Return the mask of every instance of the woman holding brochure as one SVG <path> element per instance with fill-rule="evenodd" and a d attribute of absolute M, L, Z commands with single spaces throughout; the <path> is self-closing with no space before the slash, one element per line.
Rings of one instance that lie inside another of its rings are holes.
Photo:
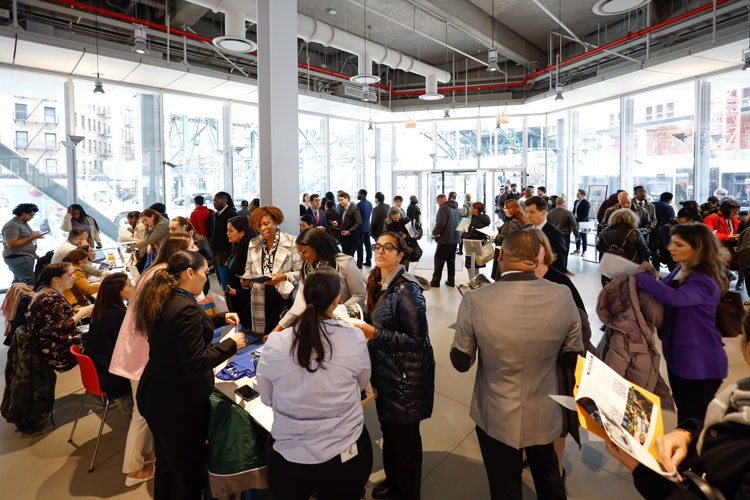
<path fill-rule="evenodd" d="M 278 227 L 285 219 L 280 209 L 274 206 L 263 206 L 253 211 L 250 217 L 250 224 L 261 233 L 250 241 L 245 272 L 242 281 L 242 287 L 251 288 L 251 301 L 252 331 L 256 334 L 269 334 L 281 319 L 283 311 L 292 305 L 292 293 L 298 281 L 302 263 L 301 257 L 295 248 L 295 237 L 281 231 Z"/>
<path fill-rule="evenodd" d="M 644 498 L 652 499 L 695 500 L 720 497 L 699 493 L 698 482 L 705 491 L 719 492 L 727 499 L 746 499 L 750 497 L 750 405 L 748 398 L 750 391 L 750 378 L 744 378 L 720 392 L 710 404 L 703 421 L 692 419 L 680 422 L 677 429 L 663 436 L 656 438 L 655 447 L 659 460 L 667 472 L 676 471 L 680 474 L 678 483 L 667 480 L 640 463 L 611 443 L 607 443 L 607 450 L 632 472 L 635 486 Z M 750 315 L 746 314 L 743 319 L 743 334 L 740 340 L 741 350 L 746 363 L 750 364 Z"/>
<path fill-rule="evenodd" d="M 470 214 L 471 217 L 470 224 L 466 232 L 461 235 L 464 241 L 468 240 L 477 241 L 483 243 L 487 241 L 489 237 L 488 235 L 479 231 L 479 229 L 489 227 L 491 223 L 489 216 L 484 211 L 484 204 L 480 202 L 476 202 L 471 205 Z M 471 255 L 466 251 L 465 264 L 470 280 L 479 273 L 478 268 L 484 268 L 485 264 L 479 265 L 475 264 L 472 268 Z"/>
<path fill-rule="evenodd" d="M 664 319 L 658 332 L 661 339 L 671 387 L 677 409 L 678 422 L 690 418 L 703 419 L 707 408 L 728 372 L 728 358 L 723 346 L 722 337 L 716 325 L 716 312 L 721 295 L 728 287 L 726 276 L 725 257 L 726 251 L 708 226 L 701 224 L 681 224 L 672 228 L 669 248 L 673 260 L 679 265 L 661 282 L 650 272 L 639 273 L 636 277 L 638 288 L 649 293 L 664 306 Z"/>
<path fill-rule="evenodd" d="M 202 483 L 205 473 L 203 469 L 210 411 L 209 398 L 214 386 L 213 368 L 229 358 L 245 345 L 244 334 L 236 331 L 228 338 L 216 344 L 211 344 L 215 328 L 227 322 L 237 326 L 240 318 L 234 313 L 219 314 L 209 318 L 197 302 L 195 297 L 201 293 L 207 277 L 208 263 L 198 252 L 180 251 L 170 258 L 165 268 L 155 271 L 136 300 L 137 316 L 135 322 L 136 330 L 147 333 L 149 346 L 149 358 L 138 385 L 137 396 L 138 407 L 152 430 L 156 449 L 156 461 L 154 498 L 158 500 L 201 498 Z"/>
<path fill-rule="evenodd" d="M 307 274 L 303 291 L 306 305 L 296 325 L 269 336 L 257 368 L 257 389 L 263 402 L 272 408 L 274 417 L 272 433 L 275 440 L 269 461 L 269 482 L 272 495 L 277 500 L 307 499 L 314 491 L 319 500 L 359 500 L 372 469 L 372 450 L 370 437 L 365 426 L 360 394 L 369 381 L 371 368 L 367 342 L 361 331 L 332 319 L 332 312 L 340 302 L 341 278 L 333 268 L 324 265 Z"/>

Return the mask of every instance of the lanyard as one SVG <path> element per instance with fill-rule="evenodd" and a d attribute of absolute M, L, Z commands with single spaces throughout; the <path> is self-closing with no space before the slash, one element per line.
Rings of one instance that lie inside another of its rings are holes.
<path fill-rule="evenodd" d="M 195 301 L 196 301 L 196 299 L 194 295 L 186 290 L 182 288 L 177 288 L 175 293 L 179 293 L 184 295 L 190 298 Z"/>

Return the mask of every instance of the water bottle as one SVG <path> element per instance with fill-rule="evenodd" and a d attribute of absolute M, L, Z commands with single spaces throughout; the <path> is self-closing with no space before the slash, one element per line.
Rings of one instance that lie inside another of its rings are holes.
<path fill-rule="evenodd" d="M 114 253 L 111 251 L 109 251 L 107 258 L 107 263 L 110 269 L 111 268 L 115 266 L 115 260 Z"/>

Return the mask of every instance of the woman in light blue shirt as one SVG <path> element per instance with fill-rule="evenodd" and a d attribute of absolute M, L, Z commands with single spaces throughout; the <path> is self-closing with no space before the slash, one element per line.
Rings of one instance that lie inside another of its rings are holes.
<path fill-rule="evenodd" d="M 275 440 L 270 459 L 269 484 L 275 500 L 307 498 L 315 492 L 318 499 L 359 500 L 372 469 L 372 447 L 369 435 L 365 427 L 360 395 L 369 381 L 371 368 L 366 339 L 360 330 L 332 320 L 332 313 L 340 298 L 340 276 L 335 270 L 326 266 L 311 272 L 306 278 L 304 292 L 306 306 L 296 325 L 269 336 L 257 368 L 257 388 L 263 402 L 273 409 L 274 419 L 272 435 Z"/>

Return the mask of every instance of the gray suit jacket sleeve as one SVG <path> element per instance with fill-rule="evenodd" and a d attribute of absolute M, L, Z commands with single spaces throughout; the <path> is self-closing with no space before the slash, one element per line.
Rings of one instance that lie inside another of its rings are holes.
<path fill-rule="evenodd" d="M 579 309 L 577 307 L 570 291 L 568 290 L 567 296 L 569 301 L 570 315 L 568 316 L 571 320 L 568 328 L 568 332 L 561 348 L 561 352 L 582 352 L 583 350 L 582 327 Z"/>
<path fill-rule="evenodd" d="M 477 342 L 471 319 L 472 317 L 470 298 L 467 293 L 463 298 L 458 310 L 457 322 L 457 326 L 450 354 L 451 361 L 455 369 L 461 372 L 466 372 L 476 360 L 477 348 Z"/>

